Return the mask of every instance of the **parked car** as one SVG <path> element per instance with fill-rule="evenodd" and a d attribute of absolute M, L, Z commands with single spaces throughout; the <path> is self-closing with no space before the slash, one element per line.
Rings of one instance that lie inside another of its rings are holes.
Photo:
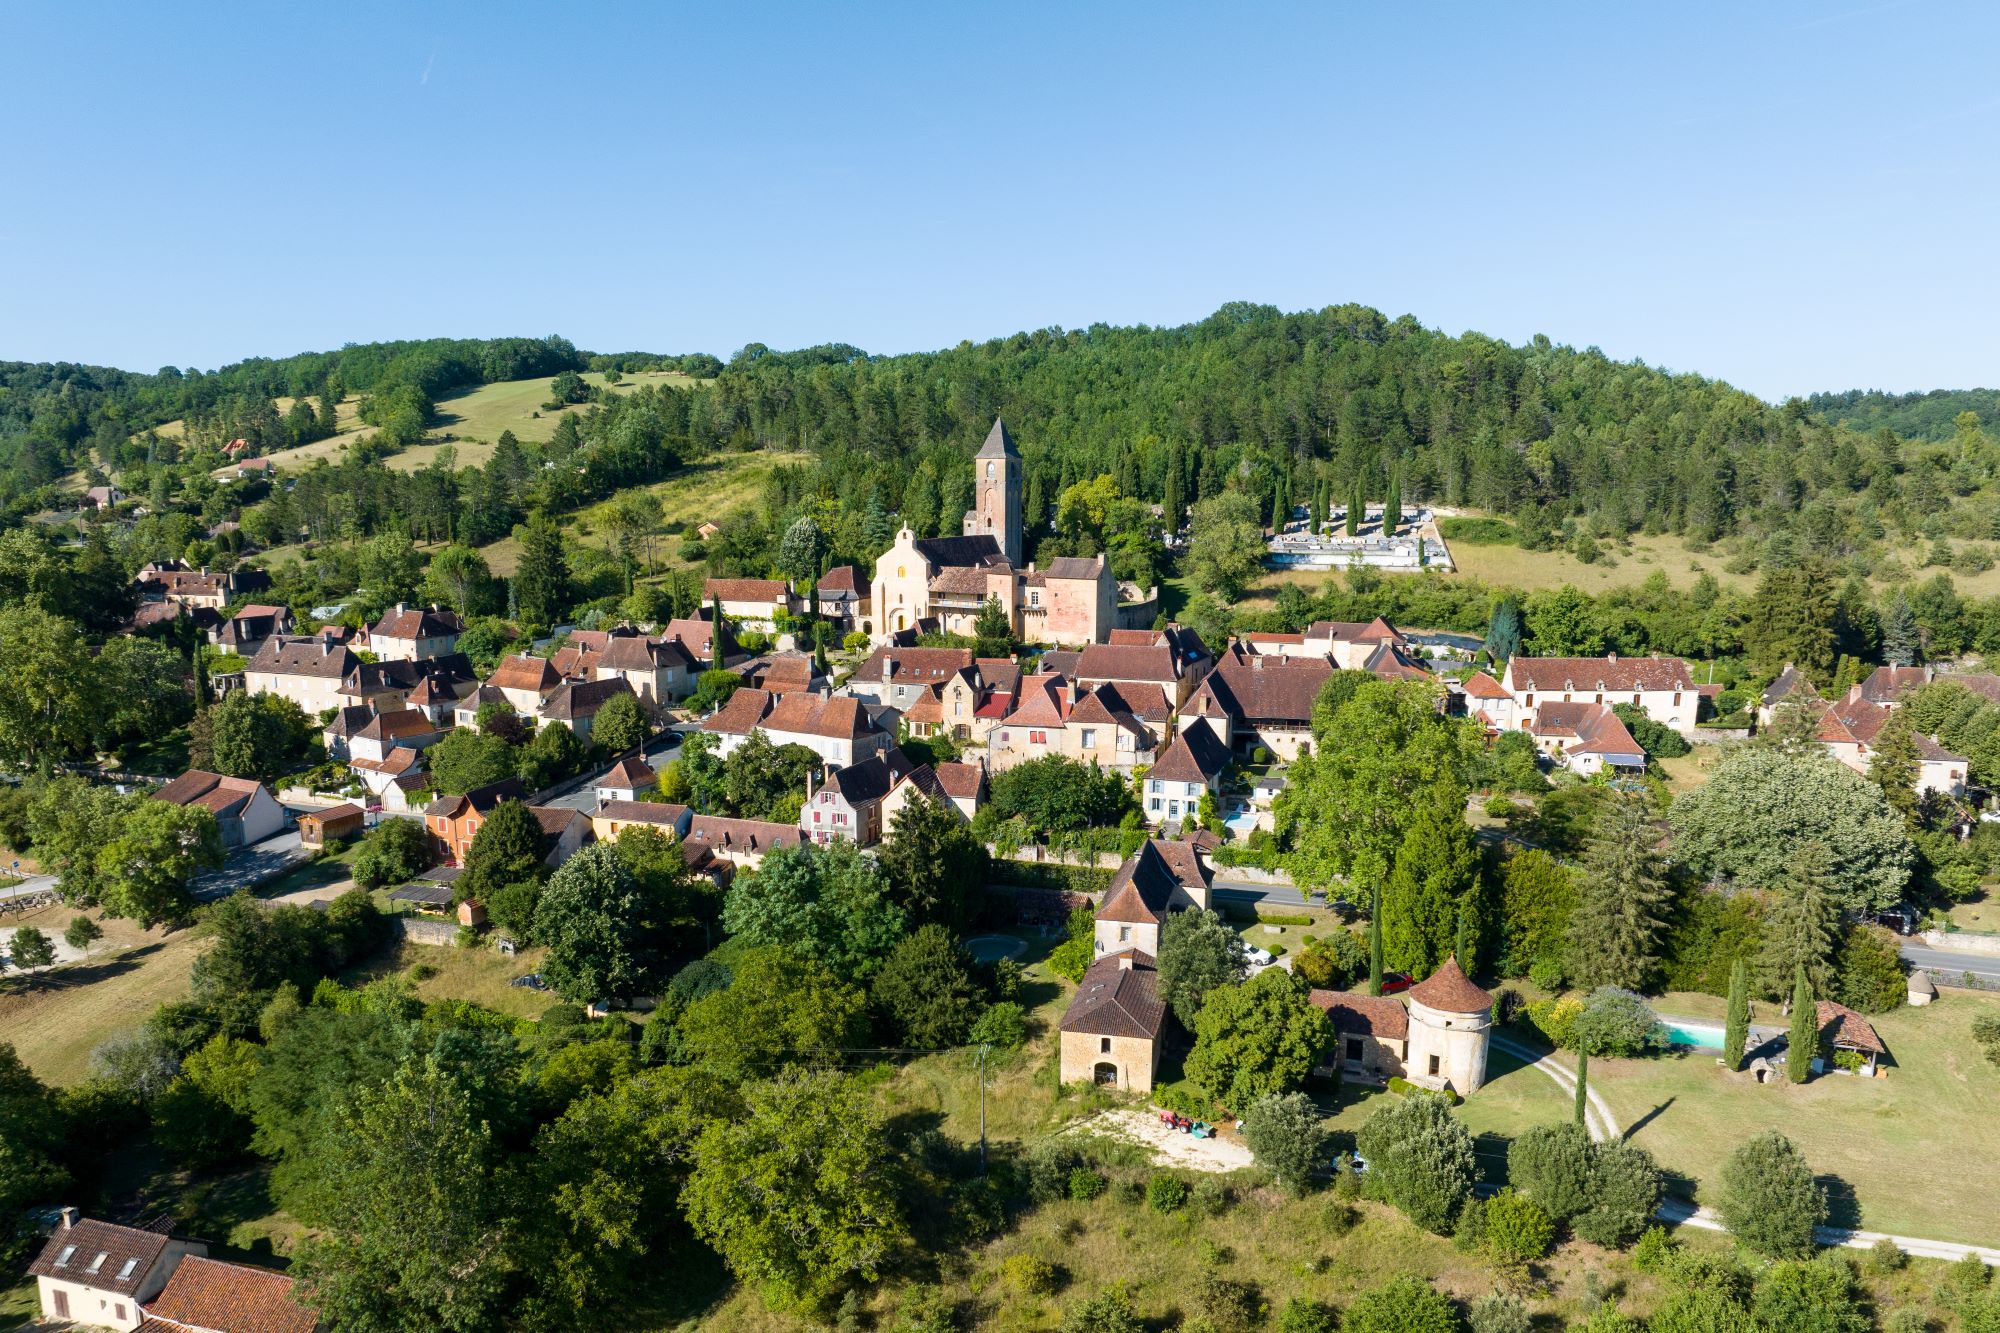
<path fill-rule="evenodd" d="M 1269 951 L 1257 946 L 1247 946 L 1245 950 L 1245 959 L 1254 966 L 1267 966 L 1274 961 L 1273 956 Z"/>
<path fill-rule="evenodd" d="M 1386 995 L 1395 994 L 1409 989 L 1413 984 L 1413 979 L 1408 972 L 1390 972 L 1383 975 L 1382 994 Z"/>

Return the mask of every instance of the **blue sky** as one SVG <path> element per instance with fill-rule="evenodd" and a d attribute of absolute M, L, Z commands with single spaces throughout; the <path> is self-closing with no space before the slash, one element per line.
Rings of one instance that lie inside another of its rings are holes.
<path fill-rule="evenodd" d="M 1995 384 L 2000 280 L 2000 89 L 1990 79 L 2000 6 L 1834 0 L 1830 4 L 1084 5 L 110 5 L 16 1 L 0 9 L 0 121 L 12 129 L 0 193 L 0 358 L 203 366 L 391 337 L 561 333 L 592 350 L 714 351 L 843 341 L 887 353 L 1053 325 L 1187 322 L 1237 298 L 1301 309 L 1351 301 L 1520 342 L 1532 334 L 1724 378 L 1771 398 L 1829 387 L 1935 388 Z"/>

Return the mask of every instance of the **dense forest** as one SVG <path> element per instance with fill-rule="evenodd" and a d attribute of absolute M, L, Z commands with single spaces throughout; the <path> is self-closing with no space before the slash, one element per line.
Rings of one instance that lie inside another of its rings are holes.
<path fill-rule="evenodd" d="M 1894 395 L 1876 391 L 1853 390 L 1812 395 L 1805 401 L 1810 412 L 1831 422 L 1862 431 L 1886 427 L 1900 436 L 1930 440 L 1945 440 L 1958 433 L 1960 413 L 1973 412 L 1983 428 L 1991 430 L 2000 424 L 2000 391 L 1985 389 L 1965 390 L 1935 390 Z"/>

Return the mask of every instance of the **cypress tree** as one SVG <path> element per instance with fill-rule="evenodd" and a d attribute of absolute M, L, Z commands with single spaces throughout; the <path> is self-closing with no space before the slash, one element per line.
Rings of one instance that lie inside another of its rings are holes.
<path fill-rule="evenodd" d="M 711 670 L 722 670 L 724 657 L 723 646 L 724 622 L 719 598 L 712 599 L 711 626 Z"/>
<path fill-rule="evenodd" d="M 1793 1009 L 1788 1038 L 1787 1061 L 1787 1077 L 1792 1083 L 1803 1084 L 1810 1076 L 1812 1060 L 1817 1053 L 1818 1039 L 1817 1009 L 1804 967 L 1800 966 L 1796 971 L 1793 990 Z"/>
<path fill-rule="evenodd" d="M 1577 1064 L 1574 1110 L 1574 1123 L 1588 1135 L 1587 1111 L 1589 1053 L 1587 1045 L 1579 1048 Z"/>
<path fill-rule="evenodd" d="M 1186 512 L 1186 487 L 1183 450 L 1176 444 L 1169 449 L 1162 503 L 1164 523 L 1169 535 L 1179 532 Z"/>
<path fill-rule="evenodd" d="M 1358 536 L 1363 515 L 1365 511 L 1365 485 L 1363 480 L 1358 474 L 1350 484 L 1345 521 L 1345 530 L 1348 537 L 1352 538 Z"/>
<path fill-rule="evenodd" d="M 1386 537 L 1394 534 L 1401 521 L 1401 491 L 1402 481 L 1400 470 L 1391 471 L 1386 492 L 1381 534 Z"/>
<path fill-rule="evenodd" d="M 1723 1057 L 1726 1065 L 1732 1071 L 1741 1070 L 1747 1044 L 1749 1011 L 1747 966 L 1740 954 L 1733 965 L 1729 992 Z"/>
<path fill-rule="evenodd" d="M 1381 886 L 1378 878 L 1374 888 L 1371 913 L 1369 943 L 1370 947 L 1370 977 L 1369 994 L 1379 997 L 1382 993 L 1383 969 L 1383 947 L 1381 921 L 1382 911 Z"/>

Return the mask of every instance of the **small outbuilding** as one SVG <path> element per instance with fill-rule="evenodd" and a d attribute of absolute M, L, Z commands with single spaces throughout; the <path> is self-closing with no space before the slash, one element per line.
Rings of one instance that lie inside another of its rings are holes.
<path fill-rule="evenodd" d="M 301 846 L 309 850 L 315 850 L 361 835 L 365 822 L 365 812 L 358 806 L 351 803 L 343 803 L 324 810 L 307 812 L 300 815 L 298 821 Z"/>
<path fill-rule="evenodd" d="M 1886 1047 L 1868 1020 L 1856 1011 L 1831 1001 L 1817 1001 L 1817 1022 L 1822 1051 L 1830 1050 L 1834 1057 L 1832 1063 L 1838 1068 L 1842 1052 L 1850 1056 L 1849 1064 L 1859 1063 L 1851 1072 L 1867 1077 L 1876 1077 L 1880 1059 L 1887 1055 Z"/>
<path fill-rule="evenodd" d="M 1907 1002 L 1912 1006 L 1925 1006 L 1937 998 L 1937 987 L 1927 973 L 1920 971 L 1911 973 L 1907 983 Z"/>

